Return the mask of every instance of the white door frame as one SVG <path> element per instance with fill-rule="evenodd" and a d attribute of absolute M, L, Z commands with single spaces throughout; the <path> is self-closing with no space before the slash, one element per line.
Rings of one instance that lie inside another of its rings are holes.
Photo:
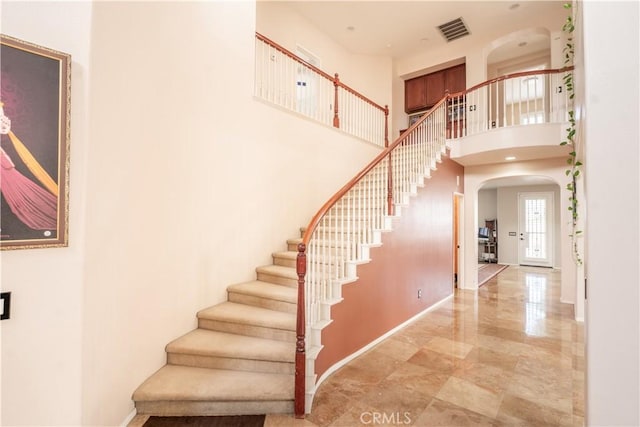
<path fill-rule="evenodd" d="M 454 246 L 454 251 L 457 250 L 458 258 L 458 267 L 457 288 L 459 289 L 464 288 L 465 259 L 464 256 L 465 252 L 464 247 L 465 238 L 464 203 L 464 193 L 454 192 L 453 196 L 458 202 L 457 206 L 458 212 L 458 242 L 453 242 Z M 452 284 L 452 288 L 454 288 L 456 284 Z"/>

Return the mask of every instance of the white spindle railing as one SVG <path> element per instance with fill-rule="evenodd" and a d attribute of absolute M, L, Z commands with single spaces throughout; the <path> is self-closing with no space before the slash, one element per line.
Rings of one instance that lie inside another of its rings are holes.
<path fill-rule="evenodd" d="M 303 60 L 291 52 L 260 34 L 256 34 L 255 60 L 255 96 L 286 109 L 298 113 L 323 124 L 336 127 L 351 135 L 383 147 L 387 145 L 387 130 L 388 108 L 380 106 L 341 82 L 337 74 L 332 76 Z"/>
<path fill-rule="evenodd" d="M 450 95 L 448 105 L 448 137 L 453 139 L 476 134 L 488 130 L 513 126 L 546 123 L 563 123 L 569 121 L 568 112 L 571 108 L 572 101 L 564 86 L 563 78 L 567 72 L 572 72 L 571 68 L 556 70 L 545 70 L 508 75 L 491 80 L 461 93 Z"/>
<path fill-rule="evenodd" d="M 306 251 L 305 301 L 307 330 L 329 320 L 329 312 L 322 309 L 341 297 L 340 285 L 355 279 L 355 263 L 368 259 L 368 246 L 380 243 L 380 232 L 386 228 L 385 218 L 394 213 L 389 213 L 389 183 L 391 174 L 393 204 L 405 204 L 407 198 L 430 172 L 445 150 L 446 118 L 446 102 L 443 101 L 384 152 L 362 173 L 330 200 L 309 225 L 304 240 Z M 307 349 L 320 344 L 307 341 Z"/>

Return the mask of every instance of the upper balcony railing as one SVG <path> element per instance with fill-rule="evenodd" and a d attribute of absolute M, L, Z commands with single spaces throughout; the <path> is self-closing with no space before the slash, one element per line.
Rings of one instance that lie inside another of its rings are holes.
<path fill-rule="evenodd" d="M 462 92 L 448 95 L 448 126 L 447 138 L 455 139 L 480 133 L 489 130 L 521 125 L 548 123 L 564 123 L 569 121 L 569 112 L 572 108 L 573 101 L 570 97 L 563 80 L 566 74 L 573 70 L 573 66 L 560 69 L 542 70 L 523 72 L 506 75 L 484 82 Z"/>
<path fill-rule="evenodd" d="M 256 33 L 256 53 L 255 96 L 284 108 L 293 111 L 330 126 L 334 126 L 351 135 L 383 147 L 388 145 L 388 117 L 389 111 L 387 106 L 382 107 L 340 81 L 338 74 L 331 76 L 263 35 Z"/>

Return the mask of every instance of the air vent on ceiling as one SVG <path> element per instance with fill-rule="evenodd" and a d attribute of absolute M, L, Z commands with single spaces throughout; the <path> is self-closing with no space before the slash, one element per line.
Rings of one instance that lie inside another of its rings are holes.
<path fill-rule="evenodd" d="M 438 28 L 441 32 L 445 39 L 449 42 L 462 37 L 470 34 L 461 17 L 451 21 L 444 24 L 438 26 Z"/>

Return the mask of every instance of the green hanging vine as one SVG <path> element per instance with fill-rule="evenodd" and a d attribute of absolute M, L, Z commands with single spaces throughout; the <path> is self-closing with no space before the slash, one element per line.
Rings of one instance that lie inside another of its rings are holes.
<path fill-rule="evenodd" d="M 578 245 L 578 239 L 581 235 L 582 231 L 577 229 L 578 219 L 577 180 L 581 173 L 581 168 L 582 164 L 577 157 L 575 140 L 576 132 L 576 123 L 574 109 L 568 111 L 569 121 L 569 126 L 567 129 L 566 139 L 559 144 L 563 146 L 568 145 L 571 149 L 567 163 L 570 168 L 566 170 L 566 174 L 571 180 L 567 185 L 567 190 L 571 193 L 569 198 L 570 204 L 568 208 L 572 215 L 572 220 L 571 224 L 572 230 L 570 236 L 572 240 L 572 246 L 574 259 L 577 265 L 581 265 L 583 262 Z M 570 11 L 562 29 L 568 36 L 564 51 L 565 58 L 564 63 L 566 67 L 573 65 L 575 51 L 575 47 L 572 36 L 575 29 L 574 19 Z M 575 93 L 574 90 L 573 71 L 568 71 L 563 78 L 564 84 L 568 94 L 569 99 L 573 101 Z M 564 8 L 571 11 L 572 3 L 565 3 Z"/>

